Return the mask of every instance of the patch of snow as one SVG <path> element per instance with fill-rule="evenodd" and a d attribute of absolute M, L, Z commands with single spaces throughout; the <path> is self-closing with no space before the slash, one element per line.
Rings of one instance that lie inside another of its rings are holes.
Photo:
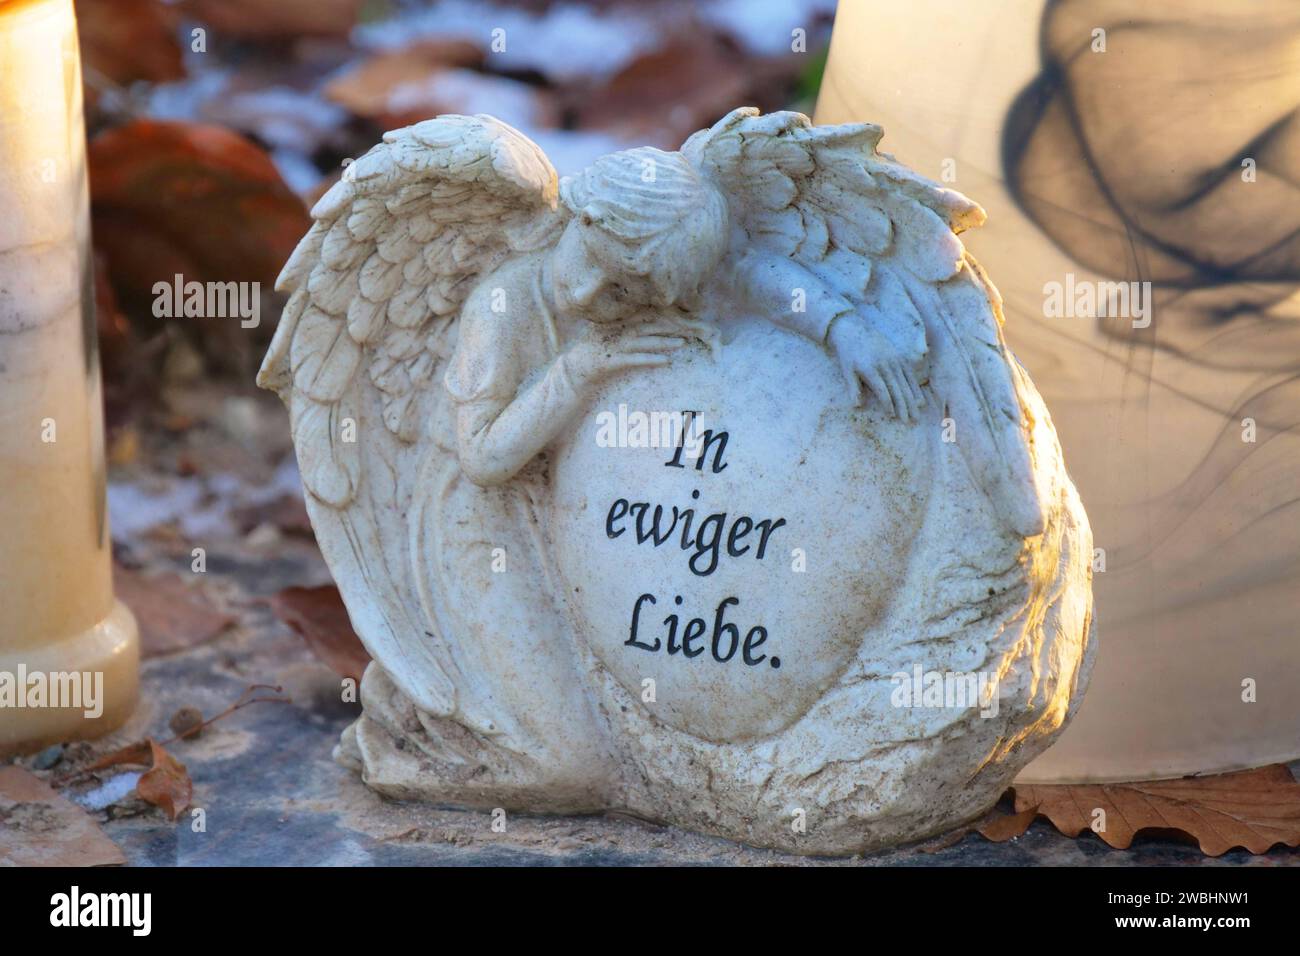
<path fill-rule="evenodd" d="M 767 56 L 774 56 L 791 53 L 792 31 L 798 27 L 807 31 L 807 40 L 812 41 L 817 33 L 817 20 L 834 15 L 837 0 L 764 0 L 760 4 L 749 0 L 715 0 L 710 3 L 700 5 L 698 12 L 701 19 L 730 34 L 748 51 Z M 809 51 L 814 49 L 810 42 Z"/>
<path fill-rule="evenodd" d="M 348 121 L 348 113 L 342 107 L 321 98 L 318 94 L 304 92 L 285 86 L 275 86 L 264 89 L 231 94 L 209 104 L 203 112 L 214 120 L 254 132 L 265 141 L 275 147 L 309 150 L 333 137 L 336 130 Z"/>
<path fill-rule="evenodd" d="M 447 69 L 420 80 L 399 84 L 389 94 L 386 106 L 390 112 L 398 113 L 417 110 L 429 104 L 437 104 L 442 112 L 452 111 L 468 115 L 487 113 L 511 125 L 524 128 L 543 122 L 538 95 L 533 86 L 510 79 L 462 69 Z"/>
<path fill-rule="evenodd" d="M 541 147 L 560 176 L 573 175 L 579 173 L 602 155 L 633 147 L 638 143 L 625 142 L 606 133 L 585 131 L 543 130 L 529 130 L 522 130 Z"/>
<path fill-rule="evenodd" d="M 539 13 L 476 0 L 441 0 L 421 9 L 411 9 L 385 21 L 356 27 L 353 40 L 361 46 L 384 49 L 402 47 L 419 38 L 458 38 L 478 43 L 488 54 L 490 63 L 503 70 L 535 70 L 557 81 L 609 77 L 641 54 L 658 46 L 660 18 L 629 10 L 598 12 L 583 4 L 559 3 Z M 504 45 L 504 49 L 493 51 L 494 38 Z"/>
<path fill-rule="evenodd" d="M 90 791 L 73 796 L 73 800 L 84 808 L 90 810 L 101 810 L 122 800 L 133 792 L 143 772 L 127 772 L 115 776 Z"/>
<path fill-rule="evenodd" d="M 129 481 L 110 482 L 107 491 L 110 524 L 114 538 L 124 541 L 139 536 L 160 525 L 173 524 L 187 537 L 228 538 L 239 534 L 232 516 L 239 509 L 267 504 L 285 495 L 302 498 L 302 487 L 296 464 L 291 457 L 278 467 L 269 482 L 253 484 L 234 474 L 220 473 L 204 477 L 181 477 L 150 480 L 147 485 Z"/>
<path fill-rule="evenodd" d="M 308 193 L 318 185 L 324 177 L 310 159 L 293 149 L 276 149 L 271 154 L 271 158 L 282 179 L 291 190 L 301 195 Z"/>
<path fill-rule="evenodd" d="M 202 104 L 222 96 L 230 81 L 230 71 L 223 69 L 210 69 L 183 80 L 153 86 L 146 101 L 146 110 L 151 117 L 163 120 L 202 122 Z"/>

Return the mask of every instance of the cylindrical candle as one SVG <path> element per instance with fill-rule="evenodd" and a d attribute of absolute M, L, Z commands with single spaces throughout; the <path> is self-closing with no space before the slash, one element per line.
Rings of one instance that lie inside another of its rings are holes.
<path fill-rule="evenodd" d="M 1300 432 L 1294 414 L 1300 392 L 1297 161 L 1297 12 L 1289 3 L 1223 4 L 1141 0 L 1096 5 L 1085 0 L 911 1 L 893 4 L 848 0 L 840 4 L 815 120 L 820 123 L 871 121 L 884 127 L 882 147 L 915 169 L 972 197 L 988 210 L 988 223 L 961 236 L 1001 291 L 1008 340 L 1046 400 L 1095 535 L 1094 580 L 1099 646 L 1095 670 L 1077 718 L 1053 747 L 1025 769 L 1021 782 L 1106 782 L 1242 769 L 1300 757 L 1300 648 L 1296 628 Z"/>
<path fill-rule="evenodd" d="M 102 411 L 90 263 L 89 212 L 80 67 L 72 0 L 0 0 L 0 755 L 32 750 L 52 743 L 98 735 L 116 727 L 130 714 L 137 696 L 139 651 L 136 627 L 130 612 L 114 598 L 106 506 Z"/>

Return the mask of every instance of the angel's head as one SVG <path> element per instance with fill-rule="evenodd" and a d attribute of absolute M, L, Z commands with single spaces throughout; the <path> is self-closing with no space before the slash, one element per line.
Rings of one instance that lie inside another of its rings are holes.
<path fill-rule="evenodd" d="M 557 246 L 553 266 L 554 285 L 559 306 L 597 322 L 617 321 L 637 313 L 675 306 L 688 307 L 725 252 L 728 240 L 727 206 L 723 197 L 682 154 L 646 147 L 606 155 L 577 176 L 564 178 L 560 186 L 561 201 L 572 215 Z"/>

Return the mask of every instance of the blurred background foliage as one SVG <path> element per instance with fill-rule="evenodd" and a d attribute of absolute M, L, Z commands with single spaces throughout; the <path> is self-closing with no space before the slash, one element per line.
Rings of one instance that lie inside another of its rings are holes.
<path fill-rule="evenodd" d="M 309 206 L 385 131 L 442 113 L 493 113 L 538 140 L 562 174 L 575 172 L 603 153 L 642 143 L 675 149 L 685 137 L 738 105 L 813 110 L 836 0 L 156 0 L 76 0 L 82 51 L 90 162 L 100 337 L 111 431 L 157 406 L 164 393 L 219 380 L 247 387 L 276 323 L 281 302 L 271 289 L 278 270 L 307 226 Z M 186 281 L 261 282 L 263 320 L 257 329 L 243 329 L 236 318 L 160 318 L 153 316 L 154 285 L 179 273 Z"/>

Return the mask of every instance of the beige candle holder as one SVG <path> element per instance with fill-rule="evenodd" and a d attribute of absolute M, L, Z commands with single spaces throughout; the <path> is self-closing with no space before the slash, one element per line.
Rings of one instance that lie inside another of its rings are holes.
<path fill-rule="evenodd" d="M 139 649 L 136 626 L 130 611 L 114 598 L 106 501 L 101 392 L 90 268 L 89 213 L 80 69 L 72 0 L 0 0 L 0 490 L 0 708 L 0 755 L 31 751 L 53 743 L 100 735 L 120 725 L 130 714 L 137 698 Z"/>

